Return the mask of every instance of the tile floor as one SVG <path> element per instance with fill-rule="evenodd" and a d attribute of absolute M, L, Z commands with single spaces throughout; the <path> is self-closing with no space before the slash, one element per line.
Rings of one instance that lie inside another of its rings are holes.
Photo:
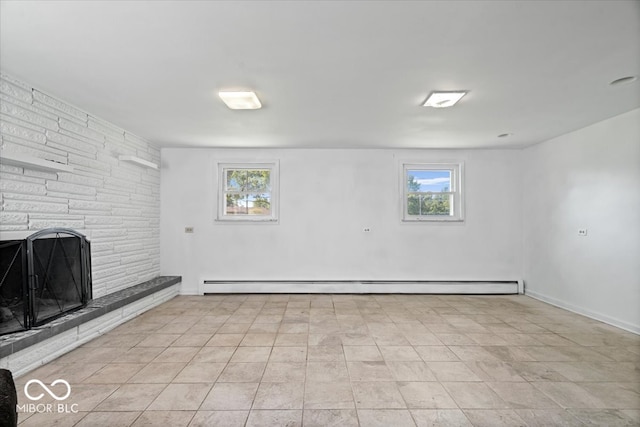
<path fill-rule="evenodd" d="M 48 384 L 59 378 L 67 380 L 73 388 L 62 412 L 20 413 L 20 426 L 302 426 L 615 426 L 640 425 L 640 337 L 523 296 L 342 295 L 210 295 L 202 297 L 177 297 L 48 364 L 16 380 L 20 403 L 26 403 L 22 388 L 29 379 L 36 378 Z M 48 395 L 38 403 L 59 404 Z"/>

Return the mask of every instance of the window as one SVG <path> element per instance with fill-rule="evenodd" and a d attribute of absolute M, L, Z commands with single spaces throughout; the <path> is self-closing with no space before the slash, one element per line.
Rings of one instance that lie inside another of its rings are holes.
<path fill-rule="evenodd" d="M 402 173 L 403 195 L 403 205 L 402 209 L 404 221 L 463 221 L 462 182 L 462 164 L 404 164 Z"/>
<path fill-rule="evenodd" d="M 219 202 L 218 220 L 231 221 L 277 221 L 277 215 L 278 163 L 218 163 L 219 183 Z"/>

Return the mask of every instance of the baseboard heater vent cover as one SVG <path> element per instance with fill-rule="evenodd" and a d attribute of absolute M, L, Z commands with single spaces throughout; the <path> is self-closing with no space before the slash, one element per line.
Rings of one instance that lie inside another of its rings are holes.
<path fill-rule="evenodd" d="M 399 280 L 379 281 L 363 280 L 359 281 L 347 280 L 258 280 L 203 280 L 202 293 L 338 293 L 394 293 L 417 294 L 519 294 L 519 284 L 518 280 L 496 281 L 403 281 Z"/>

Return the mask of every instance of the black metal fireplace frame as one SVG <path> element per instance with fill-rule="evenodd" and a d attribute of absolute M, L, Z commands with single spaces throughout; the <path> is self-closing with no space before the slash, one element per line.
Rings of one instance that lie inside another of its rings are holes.
<path fill-rule="evenodd" d="M 12 316 L 21 324 L 22 328 L 4 332 L 9 333 L 40 326 L 71 312 L 86 306 L 92 298 L 91 262 L 90 241 L 82 234 L 74 230 L 65 228 L 50 228 L 35 232 L 23 240 L 13 240 L 0 243 L 0 249 L 15 245 L 16 249 L 8 269 L 0 279 L 0 285 L 4 282 L 11 269 L 16 262 L 21 262 L 22 275 L 21 279 L 23 308 L 23 321 L 21 322 L 12 310 Z M 59 312 L 50 313 L 39 318 L 39 302 L 37 293 L 39 289 L 41 294 L 45 288 L 52 294 L 53 290 L 51 287 L 47 288 L 47 282 L 54 253 L 61 238 L 78 238 L 80 263 L 79 268 L 79 275 L 74 275 L 74 270 L 69 263 L 69 259 L 64 244 L 60 243 L 59 248 L 64 255 L 63 259 L 69 271 L 69 276 L 73 283 L 78 296 L 78 306 L 61 309 L 59 300 L 54 298 L 60 309 Z M 40 239 L 55 239 L 47 260 L 43 260 L 34 248 L 34 243 Z M 45 271 L 44 277 L 39 277 L 37 271 Z"/>

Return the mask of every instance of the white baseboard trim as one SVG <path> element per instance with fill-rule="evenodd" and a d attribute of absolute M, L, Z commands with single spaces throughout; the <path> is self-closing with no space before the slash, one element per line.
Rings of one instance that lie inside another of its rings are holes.
<path fill-rule="evenodd" d="M 179 295 L 180 283 L 167 288 L 80 325 L 70 329 L 29 347 L 0 359 L 0 367 L 11 370 L 15 379 L 55 359 L 87 342 L 96 338 L 113 329 L 117 326 Z"/>
<path fill-rule="evenodd" d="M 640 335 L 640 325 L 635 325 L 613 317 L 597 312 L 578 306 L 572 304 L 528 289 L 525 289 L 525 295 L 541 301 L 593 319 L 619 328 L 636 334 Z"/>
<path fill-rule="evenodd" d="M 518 281 L 474 282 L 449 282 L 443 281 L 439 282 L 371 281 L 219 281 L 211 281 L 205 280 L 201 286 L 202 293 L 309 293 L 346 294 L 480 294 L 518 294 L 519 290 Z"/>

